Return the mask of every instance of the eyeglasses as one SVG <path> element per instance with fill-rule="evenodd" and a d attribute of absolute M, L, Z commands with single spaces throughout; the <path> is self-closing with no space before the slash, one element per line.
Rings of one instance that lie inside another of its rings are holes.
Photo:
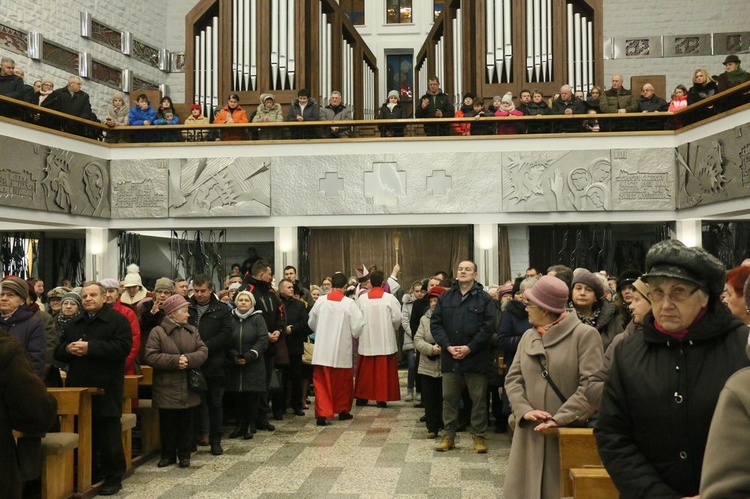
<path fill-rule="evenodd" d="M 0 297 L 5 298 L 11 298 L 17 296 L 19 296 L 15 293 L 5 291 L 7 292 L 0 292 Z"/>
<path fill-rule="evenodd" d="M 661 288 L 652 288 L 650 292 L 651 302 L 662 302 L 666 296 L 674 303 L 683 302 L 687 300 L 701 288 L 696 287 L 691 290 L 681 287 L 674 287 L 669 293 L 665 293 Z"/>

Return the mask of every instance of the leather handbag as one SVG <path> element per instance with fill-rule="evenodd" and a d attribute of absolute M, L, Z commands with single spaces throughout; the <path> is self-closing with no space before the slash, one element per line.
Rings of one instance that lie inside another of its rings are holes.
<path fill-rule="evenodd" d="M 308 336 L 303 344 L 303 350 L 302 360 L 303 364 L 309 365 L 313 364 L 312 363 L 314 348 L 314 343 L 311 342 L 309 336 Z"/>
<path fill-rule="evenodd" d="M 187 372 L 188 386 L 189 390 L 198 393 L 204 393 L 208 391 L 207 383 L 203 374 L 199 369 L 188 369 Z"/>

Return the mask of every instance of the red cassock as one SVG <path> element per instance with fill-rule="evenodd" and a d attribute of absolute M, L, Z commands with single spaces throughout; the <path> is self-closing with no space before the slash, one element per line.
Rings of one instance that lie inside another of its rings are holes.
<path fill-rule="evenodd" d="M 356 397 L 363 399 L 381 402 L 396 401 L 400 400 L 400 392 L 396 354 L 389 355 L 365 356 L 360 355 L 358 360 L 356 378 Z"/>
<path fill-rule="evenodd" d="M 351 411 L 353 398 L 353 385 L 352 370 L 349 368 L 335 368 L 327 366 L 315 365 L 313 372 L 313 381 L 315 393 L 315 418 L 333 418 L 334 414 L 338 414 Z"/>

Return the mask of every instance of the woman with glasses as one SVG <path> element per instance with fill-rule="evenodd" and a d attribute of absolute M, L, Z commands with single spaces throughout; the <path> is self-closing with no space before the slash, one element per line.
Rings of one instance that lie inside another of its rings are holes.
<path fill-rule="evenodd" d="M 688 248 L 679 241 L 670 240 L 655 244 L 646 256 L 647 272 L 641 279 L 649 285 L 652 310 L 643 320 L 643 333 L 624 340 L 615 350 L 612 368 L 605 384 L 595 434 L 601 458 L 622 497 L 694 497 L 698 495 L 705 447 L 712 416 L 720 393 L 727 379 L 736 371 L 750 365 L 745 352 L 749 329 L 719 300 L 725 283 L 724 265 L 702 248 Z"/>
<path fill-rule="evenodd" d="M 517 424 L 512 443 L 504 493 L 505 499 L 522 498 L 546 498 L 559 497 L 560 475 L 558 442 L 556 438 L 543 436 L 542 429 L 560 426 L 580 425 L 586 422 L 594 411 L 584 395 L 584 388 L 589 376 L 601 366 L 603 353 L 600 336 L 594 328 L 581 322 L 576 314 L 566 309 L 569 288 L 562 280 L 552 276 L 542 276 L 532 287 L 525 291 L 526 307 L 531 328 L 524 333 L 506 377 L 505 388 Z"/>

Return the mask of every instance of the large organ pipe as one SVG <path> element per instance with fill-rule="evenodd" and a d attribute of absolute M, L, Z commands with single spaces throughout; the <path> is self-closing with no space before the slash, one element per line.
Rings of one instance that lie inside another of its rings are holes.
<path fill-rule="evenodd" d="M 206 97 L 206 32 L 204 29 L 200 34 L 200 68 L 201 68 L 199 77 L 200 85 L 200 100 L 208 105 L 210 105 Z"/>
<path fill-rule="evenodd" d="M 573 16 L 573 31 L 575 47 L 575 55 L 573 60 L 573 64 L 576 68 L 575 81 L 575 90 L 581 90 L 581 80 L 583 76 L 581 73 L 581 51 L 581 14 L 576 12 Z"/>
<path fill-rule="evenodd" d="M 326 19 L 325 13 L 321 12 L 320 18 L 319 31 L 319 73 L 321 93 L 321 102 L 318 103 L 323 106 L 322 98 L 325 94 L 325 75 L 327 70 L 326 61 L 326 45 L 325 41 L 326 35 L 325 31 Z"/>
<path fill-rule="evenodd" d="M 506 77 L 506 81 L 510 81 L 511 79 L 512 60 L 513 54 L 512 45 L 511 10 L 511 0 L 502 0 L 503 10 L 503 30 L 504 52 L 504 62 Z M 501 75 L 498 75 L 498 82 L 501 82 Z"/>
<path fill-rule="evenodd" d="M 295 86 L 294 84 L 295 74 L 295 35 L 296 31 L 295 26 L 296 11 L 295 4 L 295 0 L 288 0 L 288 26 L 287 30 L 289 38 L 288 47 L 287 72 L 289 76 L 289 88 L 294 90 Z"/>
<path fill-rule="evenodd" d="M 493 3 L 494 19 L 494 58 L 495 60 L 494 65 L 497 73 L 498 83 L 502 83 L 502 75 L 504 68 L 504 48 L 504 37 L 505 21 L 504 23 L 502 4 L 505 2 L 500 1 L 501 5 L 497 5 L 498 1 L 496 0 L 488 0 L 488 5 Z"/>
<path fill-rule="evenodd" d="M 547 11 L 546 16 L 548 21 L 546 26 L 547 36 L 547 42 L 548 44 L 545 50 L 548 55 L 548 81 L 553 81 L 553 44 L 552 31 L 553 27 L 552 6 L 552 0 L 547 0 Z"/>
<path fill-rule="evenodd" d="M 279 67 L 279 0 L 271 0 L 271 24 L 270 31 L 271 39 L 271 66 L 272 86 L 273 90 L 277 88 L 277 83 Z"/>
<path fill-rule="evenodd" d="M 582 77 L 580 90 L 582 90 L 585 95 L 588 90 L 589 86 L 588 59 L 588 40 L 587 19 L 585 16 L 581 16 L 581 60 L 580 64 Z"/>
<path fill-rule="evenodd" d="M 526 56 L 527 81 L 533 81 L 533 70 L 534 60 L 533 33 L 534 29 L 533 20 L 533 0 L 526 0 L 526 47 L 527 51 Z"/>
<path fill-rule="evenodd" d="M 216 15 L 213 19 L 213 27 L 212 32 L 213 36 L 212 45 L 213 48 L 212 53 L 212 59 L 213 61 L 210 74 L 212 81 L 211 85 L 212 87 L 212 106 L 217 107 L 219 103 L 218 96 L 218 92 L 219 84 L 218 86 L 219 63 L 219 27 L 218 29 L 219 20 Z"/>
<path fill-rule="evenodd" d="M 256 0 L 251 0 L 248 9 L 247 5 L 244 12 L 244 25 L 249 27 L 249 32 L 249 36 L 245 35 L 245 41 L 243 51 L 243 74 L 245 82 L 245 88 L 248 90 L 256 90 L 257 74 L 257 7 Z M 248 28 L 245 28 L 246 34 Z"/>
<path fill-rule="evenodd" d="M 588 44 L 587 49 L 588 57 L 587 62 L 589 78 L 589 84 L 587 90 L 590 90 L 591 86 L 593 86 L 595 77 L 594 74 L 594 47 L 593 28 L 593 24 L 592 20 L 587 22 Z"/>
<path fill-rule="evenodd" d="M 286 88 L 287 63 L 287 27 L 288 29 L 287 16 L 288 12 L 287 9 L 286 0 L 281 0 L 281 3 L 279 11 L 279 21 L 278 25 L 279 35 L 279 57 L 280 79 L 280 84 L 279 88 L 283 90 Z"/>
<path fill-rule="evenodd" d="M 537 29 L 539 30 L 541 37 L 541 43 L 540 47 L 542 52 L 541 57 L 541 81 L 548 81 L 547 64 L 548 64 L 547 39 L 547 29 L 546 29 L 548 21 L 547 16 L 547 2 L 550 0 L 542 0 L 540 16 L 541 18 L 541 22 Z"/>
<path fill-rule="evenodd" d="M 194 59 L 194 72 L 193 76 L 194 82 L 194 91 L 193 102 L 202 104 L 200 97 L 199 75 L 200 73 L 200 35 L 195 35 L 194 48 L 195 46 Z M 204 115 L 206 110 L 204 107 Z"/>
<path fill-rule="evenodd" d="M 239 23 L 239 9 L 238 0 L 233 0 L 232 3 L 232 88 L 234 89 L 241 90 L 241 84 L 240 55 L 240 49 L 242 37 L 244 36 L 244 32 L 238 29 Z"/>
<path fill-rule="evenodd" d="M 206 27 L 205 34 L 205 56 L 206 60 L 205 69 L 205 97 L 208 103 L 213 106 L 212 98 L 213 94 L 212 81 L 213 65 L 213 27 L 209 25 Z"/>
<path fill-rule="evenodd" d="M 348 106 L 351 107 L 353 101 L 352 99 L 354 91 L 353 79 L 354 77 L 354 47 L 347 44 L 347 68 L 348 70 L 346 76 L 347 87 L 346 94 L 346 101 Z"/>
<path fill-rule="evenodd" d="M 567 4 L 567 46 L 568 68 L 568 84 L 573 85 L 575 76 L 575 70 L 573 62 L 574 58 L 574 29 L 573 4 Z"/>
<path fill-rule="evenodd" d="M 454 65 L 453 82 L 454 90 L 460 100 L 463 92 L 462 78 L 463 70 L 462 57 L 461 59 L 462 42 L 461 13 L 460 9 L 456 11 L 456 17 L 452 20 L 453 26 L 454 39 L 453 48 L 453 55 Z"/>
<path fill-rule="evenodd" d="M 541 64 L 542 60 L 541 39 L 541 0 L 534 0 L 534 16 L 533 20 L 534 26 L 534 67 L 535 81 L 541 81 Z"/>
<path fill-rule="evenodd" d="M 494 4 L 495 0 L 487 0 L 486 3 L 485 22 L 486 44 L 485 48 L 486 52 L 485 64 L 487 73 L 487 82 L 492 84 L 495 68 L 496 49 L 495 38 L 495 28 L 497 21 L 494 11 Z"/>

